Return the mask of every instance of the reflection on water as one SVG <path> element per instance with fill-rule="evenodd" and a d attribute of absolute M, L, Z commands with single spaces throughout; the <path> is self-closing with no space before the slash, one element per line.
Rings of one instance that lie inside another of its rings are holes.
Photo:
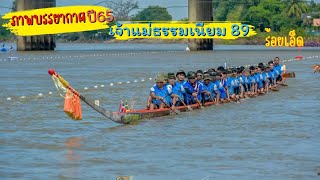
<path fill-rule="evenodd" d="M 82 138 L 80 137 L 71 137 L 66 140 L 64 144 L 66 149 L 67 149 L 66 159 L 70 161 L 78 161 L 80 160 L 80 156 L 76 153 L 77 149 L 78 149 L 82 146 L 81 142 Z"/>
<path fill-rule="evenodd" d="M 78 152 L 82 145 L 81 143 L 82 139 L 81 137 L 70 137 L 65 141 L 64 146 L 66 150 L 65 158 L 64 160 L 65 168 L 64 166 L 64 171 L 61 176 L 61 177 L 68 178 L 80 178 L 81 176 L 81 169 L 80 171 L 81 163 L 81 158 Z"/>
<path fill-rule="evenodd" d="M 310 66 L 319 63 L 320 58 L 288 62 L 287 69 L 296 73 L 296 79 L 287 79 L 288 87 L 281 87 L 280 91 L 246 100 L 239 104 L 225 104 L 191 112 L 148 120 L 144 120 L 134 125 L 119 125 L 105 118 L 83 103 L 83 121 L 75 121 L 69 120 L 63 111 L 63 100 L 56 92 L 51 79 L 47 73 L 48 68 L 54 68 L 75 88 L 92 100 L 99 99 L 102 106 L 111 110 L 118 110 L 120 96 L 126 99 L 135 98 L 135 109 L 144 108 L 149 89 L 155 82 L 147 80 L 160 72 L 175 72 L 179 69 L 190 70 L 215 68 L 226 63 L 235 66 L 269 61 L 278 55 L 282 59 L 290 59 L 298 55 L 309 56 L 320 56 L 319 51 L 264 51 L 260 50 L 250 51 L 232 51 L 231 47 L 225 51 L 187 53 L 182 51 L 177 52 L 147 53 L 133 54 L 108 52 L 117 49 L 121 45 L 75 44 L 66 47 L 69 51 L 39 52 L 23 52 L 18 55 L 33 60 L 0 62 L 0 150 L 0 179 L 115 179 L 119 176 L 132 176 L 136 179 L 279 179 L 314 179 L 319 169 L 320 125 L 318 121 L 320 105 L 319 74 L 314 74 Z M 141 45 L 122 46 L 122 51 L 140 51 L 144 49 L 155 51 L 185 49 L 184 45 Z M 76 51 L 77 49 L 102 49 L 107 51 Z M 65 58 L 58 59 L 41 59 L 48 56 Z M 24 100 L 16 101 L 20 96 L 27 96 Z M 111 83 L 115 86 L 99 87 Z M 6 97 L 12 97 L 12 101 L 7 101 Z M 89 86 L 89 91 L 83 88 Z M 42 97 L 36 96 L 42 92 Z M 146 81 L 139 81 L 144 77 Z M 121 85 L 116 83 L 122 81 Z M 51 91 L 52 95 L 47 94 Z"/>

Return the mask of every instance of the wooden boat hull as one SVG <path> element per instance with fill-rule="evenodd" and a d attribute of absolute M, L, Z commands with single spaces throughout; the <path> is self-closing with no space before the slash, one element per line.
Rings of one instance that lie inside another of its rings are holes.
<path fill-rule="evenodd" d="M 132 123 L 141 119 L 148 119 L 158 117 L 167 116 L 171 114 L 172 112 L 173 111 L 169 108 L 166 108 L 162 109 L 158 109 L 154 110 L 142 109 L 129 112 L 125 113 L 113 112 L 119 116 L 123 116 L 121 118 L 121 122 L 124 124 Z M 180 106 L 175 108 L 181 112 L 183 112 L 188 111 L 186 107 L 184 106 Z M 192 104 L 194 105 L 190 105 L 190 106 L 193 110 L 202 108 L 197 104 Z M 216 103 L 210 102 L 208 102 L 204 105 L 207 106 L 205 107 L 214 105 Z"/>

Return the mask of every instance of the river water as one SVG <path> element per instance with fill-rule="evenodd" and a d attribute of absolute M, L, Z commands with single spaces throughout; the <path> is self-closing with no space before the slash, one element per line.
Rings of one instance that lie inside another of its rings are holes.
<path fill-rule="evenodd" d="M 151 44 L 59 44 L 55 52 L 22 52 L 12 54 L 18 59 L 6 60 L 7 54 L 0 54 L 0 150 L 0 179 L 114 179 L 118 176 L 130 176 L 134 179 L 296 179 L 315 179 L 320 171 L 320 125 L 319 121 L 320 99 L 319 85 L 320 74 L 314 74 L 310 66 L 320 62 L 320 49 L 303 49 L 299 52 L 291 49 L 269 49 L 259 46 L 216 46 L 214 52 L 184 52 L 185 45 Z M 271 60 L 278 55 L 287 65 L 288 70 L 296 73 L 296 78 L 287 80 L 288 87 L 281 87 L 280 92 L 271 92 L 264 96 L 246 100 L 240 104 L 228 104 L 206 108 L 196 111 L 142 121 L 134 125 L 119 125 L 105 118 L 82 103 L 83 121 L 71 121 L 63 111 L 63 99 L 59 96 L 51 79 L 47 72 L 48 68 L 53 68 L 65 78 L 73 87 L 92 100 L 99 100 L 103 107 L 116 111 L 121 97 L 135 102 L 134 109 L 143 108 L 150 88 L 154 83 L 150 78 L 161 72 L 175 72 L 180 69 L 187 71 L 221 66 L 226 62 L 228 66 L 250 65 Z M 301 61 L 290 60 L 299 54 L 307 58 Z"/>

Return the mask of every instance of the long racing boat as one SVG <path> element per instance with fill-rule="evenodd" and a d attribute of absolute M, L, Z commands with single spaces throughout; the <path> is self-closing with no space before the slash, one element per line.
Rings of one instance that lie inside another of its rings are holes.
<path fill-rule="evenodd" d="M 128 111 L 124 113 L 118 112 L 114 112 L 107 110 L 104 108 L 90 101 L 85 97 L 79 93 L 69 85 L 70 84 L 57 73 L 52 69 L 49 69 L 48 73 L 51 75 L 57 88 L 59 87 L 62 89 L 64 88 L 70 92 L 75 96 L 79 98 L 88 105 L 95 110 L 107 118 L 117 123 L 123 124 L 127 124 L 135 122 L 142 119 L 148 119 L 158 117 L 167 116 L 173 113 L 178 114 L 178 112 L 184 112 L 190 110 L 194 110 L 204 108 L 199 104 L 194 104 L 190 105 L 191 109 L 189 109 L 185 106 L 179 106 L 174 109 L 168 108 L 151 110 L 145 109 L 134 110 Z M 283 76 L 284 77 L 288 78 L 292 78 L 296 77 L 294 72 L 292 73 L 288 73 Z M 208 102 L 204 105 L 205 107 L 215 105 L 215 103 L 213 102 Z M 278 89 L 274 89 L 275 92 Z"/>

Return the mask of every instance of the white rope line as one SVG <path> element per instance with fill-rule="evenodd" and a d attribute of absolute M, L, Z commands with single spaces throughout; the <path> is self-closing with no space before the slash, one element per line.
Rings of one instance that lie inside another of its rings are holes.
<path fill-rule="evenodd" d="M 94 54 L 75 55 L 73 56 L 51 56 L 43 57 L 25 58 L 13 57 L 9 57 L 2 59 L 0 59 L 0 62 L 10 62 L 14 61 L 39 60 L 48 59 L 46 60 L 53 59 L 67 59 L 74 58 L 93 57 L 97 57 L 110 56 L 114 56 L 131 55 L 135 55 L 148 54 L 153 53 L 151 54 L 169 53 L 184 53 L 186 52 L 182 50 L 180 51 L 162 51 L 144 52 L 125 53 L 108 53 L 100 54 L 102 53 Z"/>

